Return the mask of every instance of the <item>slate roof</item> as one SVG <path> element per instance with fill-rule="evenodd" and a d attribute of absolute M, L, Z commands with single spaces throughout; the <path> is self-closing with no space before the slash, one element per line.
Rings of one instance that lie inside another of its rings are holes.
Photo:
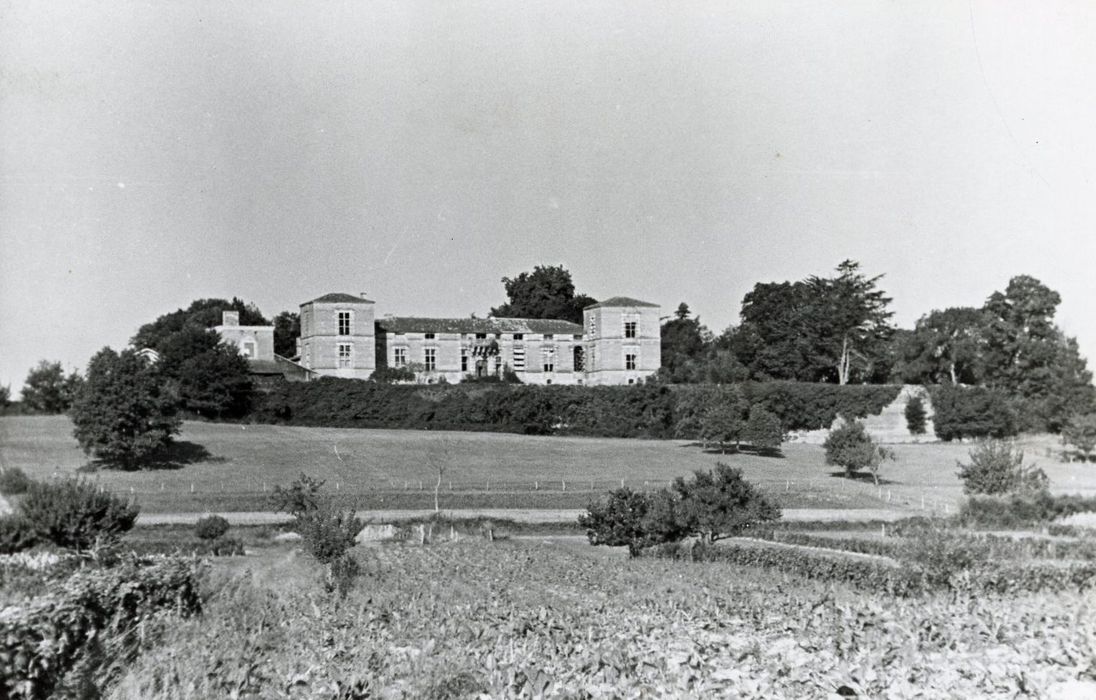
<path fill-rule="evenodd" d="M 658 308 L 659 304 L 656 304 L 624 296 L 615 296 L 594 304 L 584 307 L 586 309 L 609 307 L 645 307 Z"/>
<path fill-rule="evenodd" d="M 368 303 L 376 303 L 371 300 L 365 298 L 361 296 L 343 293 L 330 293 L 304 303 L 359 303 L 363 304 Z"/>
<path fill-rule="evenodd" d="M 583 329 L 581 325 L 562 320 L 514 318 L 435 318 L 404 317 L 385 317 L 377 320 L 376 325 L 388 333 L 417 333 L 421 332 L 470 334 L 517 333 L 570 335 L 582 335 Z"/>

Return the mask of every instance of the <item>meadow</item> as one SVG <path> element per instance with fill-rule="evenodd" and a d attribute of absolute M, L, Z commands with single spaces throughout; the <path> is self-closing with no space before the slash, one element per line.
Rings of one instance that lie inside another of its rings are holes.
<path fill-rule="evenodd" d="M 884 464 L 880 488 L 867 479 L 847 480 L 825 465 L 821 446 L 786 442 L 781 457 L 721 453 L 684 441 L 513 435 L 491 433 L 329 428 L 186 422 L 180 436 L 182 458 L 169 468 L 129 472 L 101 470 L 84 473 L 108 489 L 134 497 L 145 513 L 258 511 L 269 510 L 268 495 L 275 484 L 289 484 L 301 471 L 327 482 L 326 490 L 341 502 L 364 510 L 431 509 L 439 467 L 444 469 L 439 501 L 442 509 L 581 509 L 592 497 L 624 483 L 634 488 L 655 488 L 721 461 L 742 469 L 746 478 L 777 498 L 784 508 L 881 509 L 942 514 L 953 513 L 963 495 L 955 463 L 967 458 L 970 444 L 894 445 L 898 460 Z M 0 467 L 19 467 L 34 479 L 71 475 L 85 471 L 89 461 L 71 436 L 71 423 L 63 416 L 0 417 Z M 1055 493 L 1096 493 L 1096 467 L 1062 463 L 1049 454 L 1056 448 L 1053 437 L 1033 437 L 1024 441 L 1030 459 L 1048 472 Z"/>

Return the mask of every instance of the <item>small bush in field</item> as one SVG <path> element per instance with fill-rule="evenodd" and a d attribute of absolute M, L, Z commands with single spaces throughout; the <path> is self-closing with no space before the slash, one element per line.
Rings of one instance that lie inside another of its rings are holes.
<path fill-rule="evenodd" d="M 325 482 L 308 476 L 302 472 L 295 481 L 287 487 L 276 485 L 271 496 L 271 502 L 276 512 L 285 512 L 295 517 L 316 510 L 324 498 L 319 493 Z"/>
<path fill-rule="evenodd" d="M 88 549 L 101 540 L 111 540 L 132 528 L 138 515 L 138 507 L 84 480 L 70 479 L 51 483 L 32 482 L 20 505 L 23 514 L 39 537 L 60 546 L 80 550 Z"/>
<path fill-rule="evenodd" d="M 964 492 L 969 495 L 1001 495 L 1013 493 L 1037 493 L 1047 490 L 1048 478 L 1040 468 L 1023 464 L 1024 456 L 1023 451 L 1008 441 L 990 440 L 981 443 L 969 452 L 970 464 L 958 463 L 959 471 L 958 475 L 964 485 Z"/>
<path fill-rule="evenodd" d="M 588 539 L 592 545 L 627 546 L 631 556 L 637 556 L 643 547 L 648 544 L 647 528 L 644 521 L 648 514 L 651 497 L 646 493 L 634 491 L 626 486 L 612 491 L 605 497 L 597 502 L 589 504 L 586 513 L 580 515 L 578 519 L 579 525 L 586 529 Z"/>
<path fill-rule="evenodd" d="M 772 453 L 778 451 L 784 439 L 784 432 L 779 418 L 774 414 L 766 410 L 761 406 L 756 404 L 750 407 L 747 421 L 743 434 L 743 440 L 760 452 Z"/>
<path fill-rule="evenodd" d="M 38 539 L 33 527 L 24 517 L 17 515 L 0 516 L 0 554 L 14 554 L 28 549 L 36 544 Z"/>
<path fill-rule="evenodd" d="M 916 396 L 909 399 L 905 407 L 904 412 L 908 430 L 913 435 L 925 435 L 926 429 L 927 413 L 921 398 Z"/>
<path fill-rule="evenodd" d="M 1096 448 L 1096 414 L 1086 414 L 1072 417 L 1062 431 L 1065 442 L 1076 448 L 1087 461 L 1091 459 L 1092 454 Z"/>
<path fill-rule="evenodd" d="M 927 583 L 931 585 L 947 585 L 954 575 L 985 565 L 990 560 L 991 546 L 988 541 L 943 529 L 929 528 L 915 535 L 903 538 L 899 552 L 900 558 L 917 568 Z"/>
<path fill-rule="evenodd" d="M 874 481 L 878 486 L 878 471 L 883 461 L 894 458 L 893 451 L 874 442 L 862 423 L 855 421 L 851 421 L 831 431 L 824 444 L 826 464 L 843 467 L 847 477 L 866 468 L 871 471 Z"/>
<path fill-rule="evenodd" d="M 16 467 L 0 469 L 0 494 L 5 495 L 17 495 L 25 493 L 30 484 L 30 480 L 22 470 Z"/>
<path fill-rule="evenodd" d="M 325 564 L 330 564 L 345 554 L 355 543 L 355 538 L 364 525 L 351 511 L 341 511 L 326 504 L 322 504 L 314 510 L 296 517 L 296 530 L 301 536 L 305 547 L 316 559 Z"/>
<path fill-rule="evenodd" d="M 678 476 L 672 486 L 675 502 L 676 519 L 686 534 L 699 536 L 706 544 L 721 538 L 740 534 L 746 529 L 760 524 L 777 520 L 781 517 L 781 510 L 742 476 L 741 470 L 718 462 L 714 471 L 696 471 L 690 481 Z"/>
<path fill-rule="evenodd" d="M 211 515 L 202 518 L 197 521 L 195 529 L 195 533 L 200 539 L 207 540 L 213 540 L 221 538 L 229 529 L 229 524 L 227 520 L 221 516 L 217 515 Z"/>

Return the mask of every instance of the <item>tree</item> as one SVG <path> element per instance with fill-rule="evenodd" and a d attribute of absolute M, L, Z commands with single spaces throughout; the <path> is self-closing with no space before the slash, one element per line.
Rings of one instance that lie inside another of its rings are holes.
<path fill-rule="evenodd" d="M 953 307 L 942 310 L 935 310 L 919 319 L 913 331 L 905 337 L 900 350 L 902 380 L 908 383 L 927 383 L 976 384 L 980 382 L 983 374 L 983 347 L 985 340 L 986 316 L 982 310 L 970 307 Z"/>
<path fill-rule="evenodd" d="M 296 341 L 300 336 L 300 317 L 298 312 L 283 311 L 273 318 L 274 352 L 282 357 L 291 358 L 297 355 Z"/>
<path fill-rule="evenodd" d="M 756 524 L 778 520 L 781 516 L 781 511 L 742 476 L 741 470 L 718 462 L 714 471 L 695 471 L 692 479 L 687 481 L 682 477 L 678 477 L 671 486 L 676 498 L 676 517 L 683 530 L 708 544 L 720 538 L 737 535 Z"/>
<path fill-rule="evenodd" d="M 128 502 L 88 481 L 73 479 L 68 479 L 56 482 L 32 482 L 20 504 L 22 515 L 29 522 L 39 538 L 48 540 L 58 546 L 86 551 L 98 542 L 111 541 L 134 526 L 139 510 L 136 505 Z"/>
<path fill-rule="evenodd" d="M 181 422 L 177 414 L 177 398 L 165 387 L 161 373 L 134 350 L 128 349 L 118 353 L 109 348 L 104 348 L 92 358 L 88 366 L 86 378 L 76 396 L 71 411 L 75 437 L 84 451 L 108 463 L 131 469 L 169 445 L 178 431 Z"/>
<path fill-rule="evenodd" d="M 649 542 L 645 522 L 650 506 L 650 496 L 646 493 L 634 491 L 626 486 L 612 491 L 604 498 L 587 506 L 587 512 L 580 515 L 578 519 L 579 525 L 586 529 L 588 540 L 592 545 L 627 546 L 630 556 L 636 557 Z"/>
<path fill-rule="evenodd" d="M 264 317 L 256 306 L 234 297 L 231 301 L 217 298 L 195 300 L 185 309 L 180 309 L 161 316 L 154 321 L 140 327 L 138 331 L 131 340 L 131 345 L 138 349 L 149 348 L 161 351 L 160 345 L 165 338 L 189 325 L 207 329 L 221 324 L 223 319 L 223 311 L 239 311 L 241 325 L 270 325 L 269 321 Z"/>
<path fill-rule="evenodd" d="M 4 409 L 11 404 L 10 395 L 10 386 L 6 385 L 0 385 L 0 409 Z"/>
<path fill-rule="evenodd" d="M 856 472 L 866 469 L 872 473 L 874 484 L 879 485 L 878 471 L 884 460 L 895 459 L 893 451 L 874 442 L 860 421 L 851 421 L 831 431 L 824 443 L 826 465 L 842 466 L 847 477 L 853 476 Z"/>
<path fill-rule="evenodd" d="M 1048 478 L 1042 470 L 1031 465 L 1024 465 L 1024 452 L 1009 441 L 989 440 L 981 443 L 969 452 L 970 464 L 958 463 L 959 471 L 958 475 L 964 486 L 964 492 L 969 495 L 1002 495 L 1015 493 L 1024 494 L 1038 493 L 1047 490 Z"/>
<path fill-rule="evenodd" d="M 696 381 L 693 366 L 705 355 L 712 340 L 710 331 L 700 323 L 699 318 L 690 318 L 690 311 L 688 305 L 682 302 L 675 313 L 674 317 L 661 325 L 661 374 L 666 381 L 678 383 Z"/>
<path fill-rule="evenodd" d="M 216 332 L 193 325 L 187 325 L 163 338 L 158 349 L 160 353 L 158 368 L 162 376 L 175 382 L 182 409 L 204 416 L 215 418 L 244 416 L 250 408 L 254 390 L 250 375 L 248 361 L 240 355 L 236 347 L 223 341 Z"/>
<path fill-rule="evenodd" d="M 732 442 L 738 444 L 742 438 L 742 433 L 745 423 L 743 417 L 747 405 L 736 387 L 728 392 L 722 392 L 712 397 L 712 401 L 702 415 L 700 429 L 700 437 L 704 443 L 715 442 L 725 451 L 725 445 Z"/>
<path fill-rule="evenodd" d="M 50 362 L 43 360 L 29 372 L 25 381 L 22 396 L 23 404 L 32 411 L 51 414 L 63 413 L 71 406 L 74 393 L 80 381 L 79 375 L 74 372 L 66 377 L 60 362 Z"/>
<path fill-rule="evenodd" d="M 812 345 L 810 328 L 811 308 L 810 291 L 803 282 L 758 283 L 743 299 L 740 315 L 742 322 L 739 327 L 726 331 L 716 344 L 732 351 L 739 362 L 747 367 L 752 378 L 761 380 L 780 379 L 814 382 L 823 380 L 830 367 L 820 367 Z"/>
<path fill-rule="evenodd" d="M 583 308 L 597 302 L 592 297 L 576 295 L 570 272 L 561 266 L 538 266 L 531 272 L 523 272 L 514 278 L 502 278 L 509 302 L 491 309 L 490 315 L 494 317 L 516 317 L 566 320 L 579 324 L 583 323 Z"/>
<path fill-rule="evenodd" d="M 836 267 L 837 276 L 833 278 L 809 277 L 806 284 L 810 294 L 811 324 L 813 328 L 816 351 L 836 365 L 838 384 L 847 384 L 853 376 L 854 371 L 858 366 L 863 374 L 871 374 L 873 360 L 880 349 L 885 346 L 894 330 L 888 321 L 894 314 L 886 308 L 892 300 L 875 286 L 884 275 L 868 278 L 859 272 L 859 263 L 847 259 Z"/>
<path fill-rule="evenodd" d="M 748 418 L 742 433 L 742 439 L 756 450 L 763 453 L 773 453 L 779 450 L 785 435 L 779 418 L 760 405 L 756 404 L 750 406 Z"/>
<path fill-rule="evenodd" d="M 1022 275 L 1012 278 L 1004 292 L 994 292 L 985 303 L 986 326 L 985 337 L 985 384 L 1023 399 L 1024 408 L 1020 415 L 1024 429 L 1060 431 L 1071 415 L 1092 412 L 1096 407 L 1096 390 L 1092 385 L 1092 377 L 1074 339 L 1066 337 L 1053 322 L 1060 295 L 1031 276 Z"/>
<path fill-rule="evenodd" d="M 907 402 L 904 410 L 904 414 L 907 424 L 907 428 L 912 435 L 923 435 L 926 431 L 927 413 L 922 399 L 917 396 L 913 396 Z"/>

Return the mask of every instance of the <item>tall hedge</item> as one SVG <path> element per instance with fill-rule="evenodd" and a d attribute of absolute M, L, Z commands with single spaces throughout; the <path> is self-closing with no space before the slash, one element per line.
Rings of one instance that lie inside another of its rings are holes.
<path fill-rule="evenodd" d="M 701 406 L 731 396 L 744 396 L 750 405 L 757 404 L 780 419 L 784 431 L 828 427 L 839 413 L 853 419 L 877 414 L 897 396 L 900 386 L 846 386 L 784 382 L 739 384 L 734 392 L 727 386 L 705 385 L 645 385 L 598 387 L 553 385 L 549 386 L 495 384 L 419 385 L 393 385 L 326 377 L 315 382 L 282 384 L 263 396 L 252 417 L 260 422 L 333 427 L 438 429 L 620 437 L 672 438 Z"/>
<path fill-rule="evenodd" d="M 992 437 L 1002 438 L 1018 434 L 1018 421 L 1012 406 L 1005 394 L 983 387 L 940 385 L 929 388 L 934 412 L 933 421 L 936 434 L 941 440 L 950 441 L 955 439 Z"/>

